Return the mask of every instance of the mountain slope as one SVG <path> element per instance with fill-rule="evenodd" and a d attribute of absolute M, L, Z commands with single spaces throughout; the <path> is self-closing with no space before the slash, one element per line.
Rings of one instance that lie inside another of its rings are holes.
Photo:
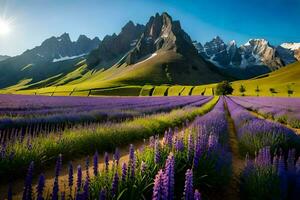
<path fill-rule="evenodd" d="M 242 83 L 245 86 L 246 90 L 246 95 L 258 95 L 255 91 L 257 86 L 258 86 L 260 90 L 259 95 L 270 96 L 272 95 L 269 90 L 270 88 L 274 88 L 277 93 L 274 95 L 283 96 L 287 96 L 287 88 L 290 87 L 294 90 L 296 96 L 300 96 L 300 62 L 296 62 L 278 70 L 249 80 L 246 80 L 233 82 L 233 87 L 235 88 L 234 95 L 239 95 L 239 88 Z"/>
<path fill-rule="evenodd" d="M 52 37 L 44 41 L 41 45 L 30 50 L 25 51 L 24 53 L 18 56 L 12 57 L 0 62 L 0 74 L 5 74 L 5 76 L 0 76 L 0 88 L 2 88 L 17 84 L 26 80 L 26 84 L 38 82 L 42 80 L 47 79 L 53 76 L 61 75 L 62 76 L 76 69 L 76 63 L 80 61 L 87 54 L 92 50 L 96 48 L 100 42 L 99 38 L 90 39 L 85 36 L 81 35 L 76 42 L 71 42 L 69 35 L 65 33 L 59 37 Z"/>
<path fill-rule="evenodd" d="M 10 56 L 2 55 L 0 55 L 0 62 L 5 60 L 9 58 L 10 58 Z"/>
<path fill-rule="evenodd" d="M 179 21 L 173 21 L 171 17 L 166 13 L 160 14 L 151 17 L 135 46 L 113 67 L 86 81 L 91 82 L 98 81 L 117 82 L 121 84 L 144 84 L 148 83 L 155 84 L 195 84 L 216 82 L 224 79 L 224 77 L 219 73 L 214 65 L 206 61 L 199 55 L 190 38 L 181 28 Z"/>

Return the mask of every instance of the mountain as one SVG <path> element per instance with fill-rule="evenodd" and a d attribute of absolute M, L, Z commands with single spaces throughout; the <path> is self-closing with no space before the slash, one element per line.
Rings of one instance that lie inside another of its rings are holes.
<path fill-rule="evenodd" d="M 151 17 L 145 27 L 145 29 L 134 48 L 117 64 L 120 65 L 124 65 L 136 70 L 141 70 L 146 69 L 150 70 L 157 75 L 155 79 L 149 74 L 140 75 L 140 79 L 144 78 L 144 83 L 150 82 L 158 84 L 168 83 L 177 84 L 195 84 L 212 82 L 216 82 L 225 79 L 217 70 L 214 65 L 208 62 L 199 55 L 189 35 L 182 29 L 179 21 L 173 20 L 171 16 L 166 13 L 158 14 Z M 128 74 L 125 81 L 133 81 L 135 77 L 132 77 Z"/>
<path fill-rule="evenodd" d="M 211 62 L 218 66 L 220 70 L 237 78 L 244 79 L 250 78 L 276 70 L 284 66 L 300 60 L 300 43 L 285 43 L 279 46 L 272 46 L 267 40 L 263 39 L 251 39 L 245 44 L 238 47 L 235 41 L 231 41 L 227 44 L 218 36 L 203 45 L 195 41 L 193 43 L 197 50 L 199 54 L 203 56 L 206 60 Z"/>
<path fill-rule="evenodd" d="M 285 64 L 294 63 L 292 62 L 300 61 L 300 43 L 284 43 L 280 45 L 276 48 L 276 49 L 279 55 Z"/>
<path fill-rule="evenodd" d="M 62 76 L 66 73 L 76 69 L 75 65 L 80 59 L 82 57 L 88 54 L 92 50 L 98 47 L 100 41 L 97 37 L 93 39 L 90 39 L 83 35 L 79 36 L 77 41 L 72 42 L 68 34 L 65 33 L 58 37 L 52 37 L 44 41 L 41 45 L 34 48 L 26 51 L 22 54 L 18 56 L 12 57 L 0 62 L 0 73 L 6 76 L 0 76 L 0 88 L 1 88 L 17 84 L 21 82 L 31 83 L 41 81 L 41 80 L 50 78 L 53 76 Z"/>
<path fill-rule="evenodd" d="M 0 62 L 5 60 L 9 58 L 10 58 L 10 56 L 2 55 L 0 55 Z"/>
<path fill-rule="evenodd" d="M 119 34 L 108 35 L 104 37 L 98 48 L 94 50 L 88 55 L 87 59 L 87 63 L 90 68 L 96 67 L 101 68 L 108 68 L 114 64 L 119 60 L 133 48 L 136 44 L 138 40 L 143 32 L 145 28 L 144 26 L 139 24 L 135 25 L 132 21 L 129 21 L 122 29 Z"/>

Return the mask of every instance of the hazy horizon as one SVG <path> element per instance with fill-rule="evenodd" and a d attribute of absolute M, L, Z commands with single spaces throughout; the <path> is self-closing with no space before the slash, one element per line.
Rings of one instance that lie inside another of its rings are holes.
<path fill-rule="evenodd" d="M 251 38 L 263 38 L 268 40 L 271 44 L 276 45 L 285 42 L 300 42 L 300 30 L 297 20 L 297 13 L 300 9 L 300 0 L 267 0 L 263 2 L 256 0 L 250 0 L 245 2 L 241 2 L 237 0 L 229 0 L 224 6 L 221 0 L 205 0 L 196 2 L 188 1 L 152 0 L 154 1 L 139 0 L 135 0 L 128 2 L 117 0 L 113 2 L 90 0 L 89 1 L 77 0 L 72 1 L 68 0 L 62 2 L 55 0 L 29 0 L 25 1 L 17 0 L 0 0 L 0 18 L 5 21 L 9 21 L 9 33 L 0 35 L 0 55 L 7 55 L 12 56 L 20 54 L 26 50 L 39 45 L 46 39 L 52 36 L 59 36 L 65 32 L 69 33 L 72 40 L 75 40 L 82 34 L 86 35 L 91 38 L 98 37 L 101 39 L 106 35 L 110 35 L 114 33 L 119 33 L 122 27 L 130 20 L 136 23 L 145 24 L 151 16 L 158 12 L 167 12 L 176 20 L 180 21 L 184 30 L 190 35 L 192 39 L 203 43 L 209 41 L 214 37 L 218 35 L 227 42 L 231 40 L 236 40 L 239 45 L 245 43 Z"/>

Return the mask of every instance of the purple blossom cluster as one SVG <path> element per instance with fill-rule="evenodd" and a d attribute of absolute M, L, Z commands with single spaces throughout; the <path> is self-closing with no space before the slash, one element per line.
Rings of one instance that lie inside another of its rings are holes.
<path fill-rule="evenodd" d="M 279 121 L 279 122 L 286 123 L 296 128 L 300 128 L 300 98 L 285 98 L 275 97 L 277 98 L 271 97 L 231 97 L 234 101 L 242 106 L 260 113 L 261 114 L 267 117 L 270 117 Z"/>
<path fill-rule="evenodd" d="M 296 154 L 294 149 L 289 150 L 287 156 L 286 156 L 280 151 L 274 154 L 271 153 L 271 148 L 267 146 L 267 147 L 260 149 L 254 160 L 246 159 L 246 165 L 241 175 L 242 191 L 244 194 L 245 192 L 249 199 L 253 198 L 266 199 L 268 195 L 268 197 L 274 199 L 298 199 L 300 194 L 300 157 L 296 157 Z"/>
<path fill-rule="evenodd" d="M 260 149 L 266 146 L 270 146 L 272 149 L 279 148 L 283 148 L 287 146 L 290 148 L 299 148 L 300 138 L 296 135 L 294 131 L 277 122 L 273 122 L 263 119 L 257 117 L 253 115 L 243 107 L 236 103 L 230 98 L 226 97 L 226 102 L 232 118 L 234 121 L 240 146 L 240 150 L 242 154 L 251 153 L 249 154 L 253 155 Z"/>
<path fill-rule="evenodd" d="M 180 194 L 183 199 L 192 200 L 197 200 L 201 199 L 200 191 L 194 189 L 201 185 L 197 180 L 202 177 L 201 172 L 204 162 L 209 163 L 209 170 L 213 169 L 213 173 L 204 172 L 209 178 L 223 176 L 225 169 L 230 168 L 230 162 L 231 158 L 225 141 L 227 137 L 227 126 L 225 117 L 223 97 L 221 98 L 213 110 L 191 123 L 186 123 L 187 127 L 183 129 L 166 130 L 163 141 L 158 137 L 151 137 L 147 146 L 141 149 L 135 150 L 134 146 L 130 144 L 128 155 L 128 161 L 120 164 L 120 153 L 117 148 L 115 152 L 111 157 L 107 152 L 103 157 L 103 167 L 99 170 L 99 155 L 97 151 L 91 159 L 87 157 L 85 165 L 74 167 L 70 162 L 68 166 L 68 182 L 66 187 L 59 184 L 59 180 L 62 167 L 62 155 L 57 158 L 55 169 L 53 186 L 50 195 L 52 199 L 69 198 L 84 200 L 91 199 L 114 199 L 119 198 L 119 195 L 124 195 L 122 198 L 132 195 L 144 195 L 143 192 L 151 192 L 152 199 L 167 199 L 165 200 L 177 199 L 178 191 L 175 191 L 176 183 L 180 185 Z M 24 194 L 28 196 L 38 195 L 40 200 L 45 198 L 45 177 L 41 174 L 36 191 L 33 191 L 32 186 L 33 163 L 28 172 L 28 177 L 26 180 Z M 185 176 L 185 182 L 180 183 L 176 182 L 178 173 L 177 162 L 186 171 Z M 149 187 L 154 180 L 153 188 L 149 191 Z M 90 167 L 92 172 L 88 172 Z M 139 188 L 137 192 L 135 187 Z"/>
<path fill-rule="evenodd" d="M 209 101 L 212 97 L 195 96 L 181 97 L 150 97 L 145 98 L 129 97 L 120 98 L 108 97 L 103 98 L 63 97 L 17 96 L 15 95 L 0 95 L 0 115 L 2 116 L 0 120 L 0 144 L 2 145 L 8 142 L 14 143 L 18 141 L 23 141 L 26 136 L 33 138 L 37 136 L 52 133 L 60 133 L 67 129 L 73 128 L 77 128 L 81 126 L 88 126 L 107 121 L 119 121 L 147 114 L 170 111 L 175 108 L 179 108 L 187 106 L 199 106 Z"/>

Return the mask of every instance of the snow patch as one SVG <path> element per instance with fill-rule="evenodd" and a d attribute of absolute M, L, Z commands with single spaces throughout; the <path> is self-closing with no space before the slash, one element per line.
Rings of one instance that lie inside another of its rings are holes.
<path fill-rule="evenodd" d="M 300 43 L 284 43 L 280 45 L 282 47 L 286 49 L 292 50 L 296 50 L 300 48 Z"/>
<path fill-rule="evenodd" d="M 67 60 L 70 60 L 81 57 L 85 56 L 87 54 L 80 54 L 82 55 L 73 56 L 69 57 L 69 56 L 62 57 L 55 59 L 57 58 L 53 59 L 52 63 L 53 62 L 55 62 L 53 63 Z"/>

